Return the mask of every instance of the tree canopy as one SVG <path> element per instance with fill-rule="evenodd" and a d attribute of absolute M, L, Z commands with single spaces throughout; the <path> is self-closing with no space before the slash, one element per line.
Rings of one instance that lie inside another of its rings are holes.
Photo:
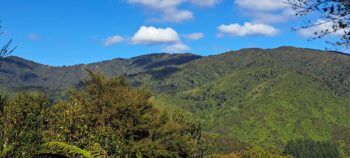
<path fill-rule="evenodd" d="M 203 157 L 204 149 L 202 145 L 201 132 L 201 126 L 187 114 L 175 111 L 169 112 L 155 108 L 151 100 L 151 94 L 144 90 L 137 90 L 131 89 L 122 77 L 110 78 L 100 74 L 90 72 L 91 79 L 84 83 L 84 88 L 73 91 L 68 99 L 51 104 L 45 95 L 35 94 L 21 94 L 14 98 L 9 100 L 4 97 L 0 97 L 1 127 L 7 128 L 1 128 L 0 147 L 0 154 L 7 155 L 4 157 L 32 157 L 36 155 L 58 154 L 70 157 L 73 155 L 82 155 L 86 157 L 93 157 L 94 154 L 104 153 L 110 157 L 134 157 L 139 156 L 146 157 Z"/>

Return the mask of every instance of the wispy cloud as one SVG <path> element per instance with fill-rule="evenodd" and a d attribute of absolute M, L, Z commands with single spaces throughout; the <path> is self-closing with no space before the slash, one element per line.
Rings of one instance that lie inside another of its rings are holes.
<path fill-rule="evenodd" d="M 259 11 L 270 11 L 281 10 L 286 8 L 290 6 L 283 0 L 258 0 L 260 1 L 254 0 L 235 0 L 235 4 L 239 5 L 240 7 L 249 9 Z"/>
<path fill-rule="evenodd" d="M 218 1 L 220 0 L 190 0 L 191 3 L 198 6 L 205 7 L 210 7 L 215 5 L 220 2 Z"/>
<path fill-rule="evenodd" d="M 163 52 L 172 53 L 184 53 L 191 50 L 188 46 L 182 43 L 176 43 L 171 45 L 170 45 L 162 49 Z"/>
<path fill-rule="evenodd" d="M 279 31 L 275 28 L 272 26 L 264 24 L 260 24 L 248 23 L 248 22 L 243 25 L 237 24 L 238 23 L 226 25 L 223 24 L 218 27 L 219 32 L 218 36 L 221 37 L 226 36 L 224 35 L 237 36 L 250 36 L 255 35 L 272 36 L 277 35 Z"/>
<path fill-rule="evenodd" d="M 124 41 L 124 38 L 118 35 L 114 35 L 114 36 L 109 37 L 105 40 L 104 45 L 107 46 L 111 46 L 117 44 L 118 44 Z"/>
<path fill-rule="evenodd" d="M 204 36 L 204 34 L 199 32 L 199 33 L 186 34 L 182 36 L 184 37 L 191 40 L 198 40 L 203 38 Z"/>
<path fill-rule="evenodd" d="M 293 10 L 292 9 L 291 5 L 287 4 L 286 0 L 259 0 L 258 2 L 255 0 L 235 0 L 235 4 L 240 8 L 243 9 L 242 15 L 243 14 L 252 17 L 252 21 L 254 22 L 265 23 L 277 23 L 286 22 L 295 14 Z"/>
<path fill-rule="evenodd" d="M 205 7 L 209 7 L 214 5 L 219 2 L 217 1 L 219 0 L 129 0 L 127 1 L 131 4 L 137 4 L 142 6 L 148 9 L 151 9 L 161 13 L 162 14 L 160 17 L 152 18 L 153 21 L 177 22 L 181 22 L 186 21 L 193 19 L 193 15 L 192 11 L 188 10 L 181 9 L 179 6 L 182 4 L 186 3 L 190 3 L 196 6 Z"/>

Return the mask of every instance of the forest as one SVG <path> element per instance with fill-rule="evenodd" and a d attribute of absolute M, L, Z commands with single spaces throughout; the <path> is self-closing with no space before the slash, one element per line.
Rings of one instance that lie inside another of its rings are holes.
<path fill-rule="evenodd" d="M 152 94 L 146 90 L 131 88 L 123 77 L 108 77 L 100 73 L 89 71 L 90 77 L 80 88 L 70 90 L 69 95 L 66 99 L 57 101 L 50 100 L 47 95 L 40 93 L 22 93 L 10 98 L 3 95 L 0 97 L 1 135 L 0 139 L 1 147 L 0 157 L 82 157 L 86 158 L 131 157 L 141 158 L 162 157 L 190 157 L 197 158 L 210 157 L 265 158 L 293 157 L 298 158 L 327 158 L 332 157 L 336 158 L 345 157 L 338 144 L 325 141 L 321 142 L 309 140 L 291 140 L 285 147 L 283 153 L 272 153 L 258 146 L 246 146 L 239 151 L 224 154 L 212 152 L 208 148 L 210 140 L 203 135 L 202 124 L 188 112 L 177 110 L 168 110 L 155 107 L 152 98 Z"/>

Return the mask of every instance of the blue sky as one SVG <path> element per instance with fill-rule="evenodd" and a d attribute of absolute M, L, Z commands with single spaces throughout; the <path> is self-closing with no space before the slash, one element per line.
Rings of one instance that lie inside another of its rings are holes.
<path fill-rule="evenodd" d="M 252 47 L 265 48 L 272 48 L 286 45 L 291 46 L 321 49 L 329 46 L 322 40 L 308 42 L 305 36 L 309 33 L 305 31 L 294 32 L 290 28 L 302 25 L 302 19 L 290 15 L 293 11 L 281 0 L 157 0 L 0 0 L 1 4 L 0 15 L 2 22 L 4 34 L 0 39 L 2 43 L 9 39 L 13 39 L 15 44 L 19 48 L 12 54 L 41 63 L 56 66 L 88 63 L 116 58 L 128 58 L 143 54 L 165 52 L 176 53 L 189 52 L 202 55 L 212 55 L 222 53 L 226 51 Z"/>

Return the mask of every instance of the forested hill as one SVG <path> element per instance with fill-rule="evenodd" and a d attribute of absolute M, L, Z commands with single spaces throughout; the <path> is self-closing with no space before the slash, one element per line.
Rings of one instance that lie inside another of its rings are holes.
<path fill-rule="evenodd" d="M 163 67 L 180 65 L 191 61 L 200 58 L 200 56 L 192 54 L 169 54 L 164 53 L 160 54 L 152 54 L 136 57 L 129 59 L 117 59 L 89 64 L 83 64 L 72 66 L 55 67 L 44 65 L 13 56 L 4 58 L 0 58 L 0 87 L 11 91 L 28 90 L 42 90 L 46 91 L 55 90 L 60 90 L 77 85 L 79 81 L 86 78 L 87 74 L 86 69 L 89 69 L 93 71 L 101 71 L 108 75 L 114 76 L 117 75 L 125 75 L 138 73 Z"/>
<path fill-rule="evenodd" d="M 330 141 L 338 143 L 350 154 L 350 56 L 346 54 L 290 47 L 280 47 L 273 49 L 244 49 L 218 55 L 202 57 L 191 54 L 153 54 L 127 59 L 116 59 L 92 64 L 63 67 L 52 67 L 39 64 L 16 57 L 0 58 L 0 87 L 10 91 L 27 90 L 37 90 L 54 91 L 76 86 L 81 79 L 86 79 L 86 68 L 95 71 L 101 71 L 109 75 L 125 75 L 133 87 L 144 87 L 152 91 L 154 95 L 154 102 L 158 107 L 182 109 L 190 112 L 204 123 L 205 137 L 212 141 L 213 146 L 208 148 L 214 150 L 230 152 L 247 144 L 252 145 L 259 145 L 274 150 L 281 150 L 291 140 L 308 139 L 320 141 Z"/>
<path fill-rule="evenodd" d="M 203 120 L 205 131 L 209 132 L 212 137 L 218 140 L 218 144 L 213 147 L 220 150 L 234 150 L 233 148 L 238 147 L 237 142 L 253 145 L 260 145 L 270 149 L 281 150 L 290 141 L 302 139 L 308 139 L 320 141 L 331 141 L 341 144 L 350 154 L 350 55 L 334 52 L 325 52 L 316 50 L 287 47 L 281 47 L 274 49 L 245 49 L 214 56 L 204 57 L 176 68 L 170 68 L 171 72 L 165 68 L 155 71 L 141 73 L 130 78 L 132 85 L 148 87 L 157 94 L 155 100 L 160 106 L 181 108 L 191 112 Z M 230 138 L 237 146 L 232 145 Z M 223 146 L 225 142 L 229 143 Z"/>
<path fill-rule="evenodd" d="M 328 52 L 315 50 L 290 47 L 281 47 L 274 49 L 244 49 L 213 56 L 202 57 L 194 54 L 152 54 L 140 56 L 129 59 L 116 59 L 89 64 L 83 64 L 72 66 L 54 67 L 40 64 L 17 57 L 12 56 L 4 58 L 0 58 L 0 88 L 12 91 L 29 90 L 38 90 L 49 91 L 60 90 L 75 86 L 82 80 L 86 79 L 87 75 L 86 68 L 95 71 L 100 71 L 110 76 L 121 75 L 127 76 L 130 80 L 133 86 L 140 87 L 146 87 L 157 93 L 162 93 L 177 92 L 194 88 L 218 79 L 220 79 L 233 72 L 250 70 L 256 68 L 262 69 L 267 68 L 269 72 L 262 71 L 254 72 L 254 76 L 261 75 L 273 75 L 279 71 L 294 72 L 319 82 L 336 93 L 341 94 L 350 92 L 350 55 L 337 52 Z"/>
<path fill-rule="evenodd" d="M 205 57 L 174 68 L 164 68 L 153 71 L 147 71 L 140 74 L 130 76 L 134 84 L 152 87 L 154 91 L 161 93 L 167 92 L 177 92 L 192 89 L 218 79 L 222 79 L 228 75 L 240 72 L 243 74 L 248 72 L 251 77 L 259 78 L 264 77 L 268 78 L 279 73 L 295 73 L 321 83 L 326 87 L 333 90 L 335 93 L 342 94 L 350 92 L 350 55 L 337 52 L 330 52 L 308 49 L 304 49 L 292 47 L 280 47 L 275 49 L 244 49 L 237 51 L 233 51 L 218 55 Z"/>

